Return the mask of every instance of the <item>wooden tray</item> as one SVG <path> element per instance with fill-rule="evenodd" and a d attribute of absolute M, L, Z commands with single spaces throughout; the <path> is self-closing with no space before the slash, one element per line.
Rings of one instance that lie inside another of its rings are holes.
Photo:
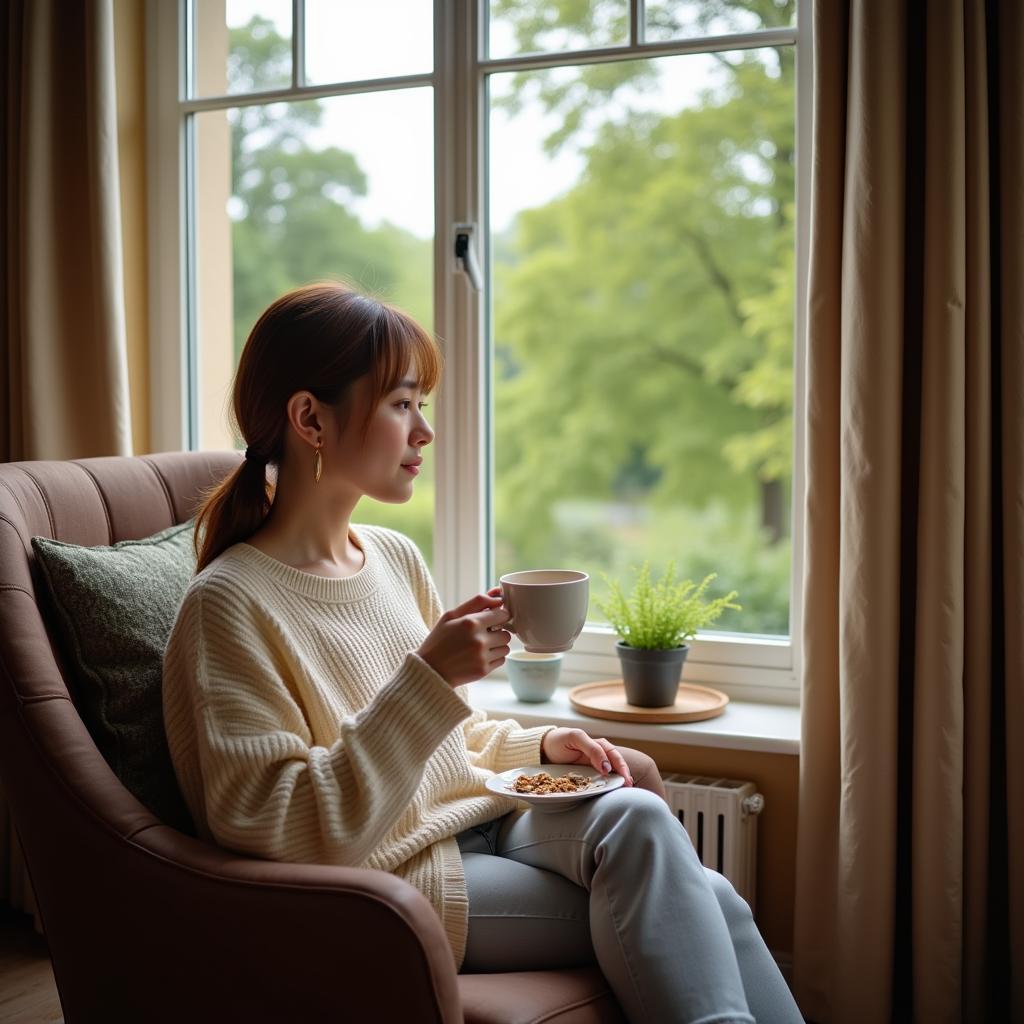
<path fill-rule="evenodd" d="M 689 684 L 680 684 L 675 705 L 647 708 L 627 704 L 622 679 L 616 679 L 575 686 L 568 694 L 572 707 L 583 714 L 601 719 L 659 723 L 688 722 L 703 720 L 715 717 L 723 712 L 729 700 L 725 694 L 712 688 Z"/>

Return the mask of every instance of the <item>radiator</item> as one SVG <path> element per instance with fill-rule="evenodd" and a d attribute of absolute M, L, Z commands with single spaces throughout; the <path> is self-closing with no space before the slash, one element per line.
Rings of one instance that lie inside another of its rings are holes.
<path fill-rule="evenodd" d="M 753 782 L 679 774 L 663 775 L 670 806 L 690 837 L 702 863 L 726 876 L 741 896 L 755 909 L 756 883 L 756 837 L 757 817 L 764 806 L 764 799 Z"/>

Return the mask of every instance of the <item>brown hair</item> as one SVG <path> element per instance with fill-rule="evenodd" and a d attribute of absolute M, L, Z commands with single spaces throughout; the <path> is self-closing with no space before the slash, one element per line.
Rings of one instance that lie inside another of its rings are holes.
<path fill-rule="evenodd" d="M 371 413 L 415 361 L 424 393 L 435 389 L 441 374 L 441 354 L 432 336 L 403 311 L 333 281 L 302 286 L 281 296 L 262 314 L 247 338 L 234 379 L 232 409 L 235 427 L 255 457 L 247 458 L 205 496 L 196 518 L 195 541 L 198 573 L 227 548 L 255 533 L 271 510 L 274 490 L 265 473 L 266 463 L 280 464 L 285 450 L 288 399 L 298 391 L 307 390 L 323 403 L 336 406 L 348 400 L 354 382 L 369 374 L 371 382 Z"/>

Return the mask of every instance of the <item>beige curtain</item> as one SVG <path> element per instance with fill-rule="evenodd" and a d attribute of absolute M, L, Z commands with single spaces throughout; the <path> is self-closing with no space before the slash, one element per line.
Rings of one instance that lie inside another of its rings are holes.
<path fill-rule="evenodd" d="M 6 75 L 2 123 L 2 224 L 4 245 L 0 275 L 0 305 L 4 326 L 0 348 L 0 392 L 4 410 L 0 426 L 0 459 L 56 459 L 132 453 L 123 294 L 112 0 L 9 0 L 1 15 Z"/>
<path fill-rule="evenodd" d="M 816 0 L 814 7 L 815 83 L 807 413 L 807 499 L 803 706 L 794 968 L 794 988 L 805 1016 L 818 1023 L 1024 1021 L 1024 264 L 1024 6 L 1017 0 Z"/>
<path fill-rule="evenodd" d="M 8 0 L 0 13 L 0 52 L 3 56 L 4 89 L 0 117 L 0 324 L 0 460 L 57 459 L 132 453 L 124 316 L 112 0 Z M 0 899 L 33 913 L 34 905 L 7 809 L 0 788 Z"/>

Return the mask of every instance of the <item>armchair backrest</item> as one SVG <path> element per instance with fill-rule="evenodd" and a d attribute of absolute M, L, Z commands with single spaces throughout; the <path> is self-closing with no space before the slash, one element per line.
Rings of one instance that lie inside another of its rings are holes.
<path fill-rule="evenodd" d="M 107 846 L 159 822 L 121 783 L 102 757 L 72 703 L 57 647 L 52 642 L 38 604 L 31 537 L 43 536 L 82 545 L 102 545 L 145 537 L 191 517 L 202 492 L 237 465 L 238 454 L 176 452 L 145 456 L 0 464 L 0 777 L 29 866 L 39 910 L 51 944 L 60 942 L 61 924 L 67 909 L 81 903 L 82 886 L 93 887 L 103 878 L 103 863 L 114 863 Z M 81 871 L 68 869 L 67 849 L 74 849 Z"/>

